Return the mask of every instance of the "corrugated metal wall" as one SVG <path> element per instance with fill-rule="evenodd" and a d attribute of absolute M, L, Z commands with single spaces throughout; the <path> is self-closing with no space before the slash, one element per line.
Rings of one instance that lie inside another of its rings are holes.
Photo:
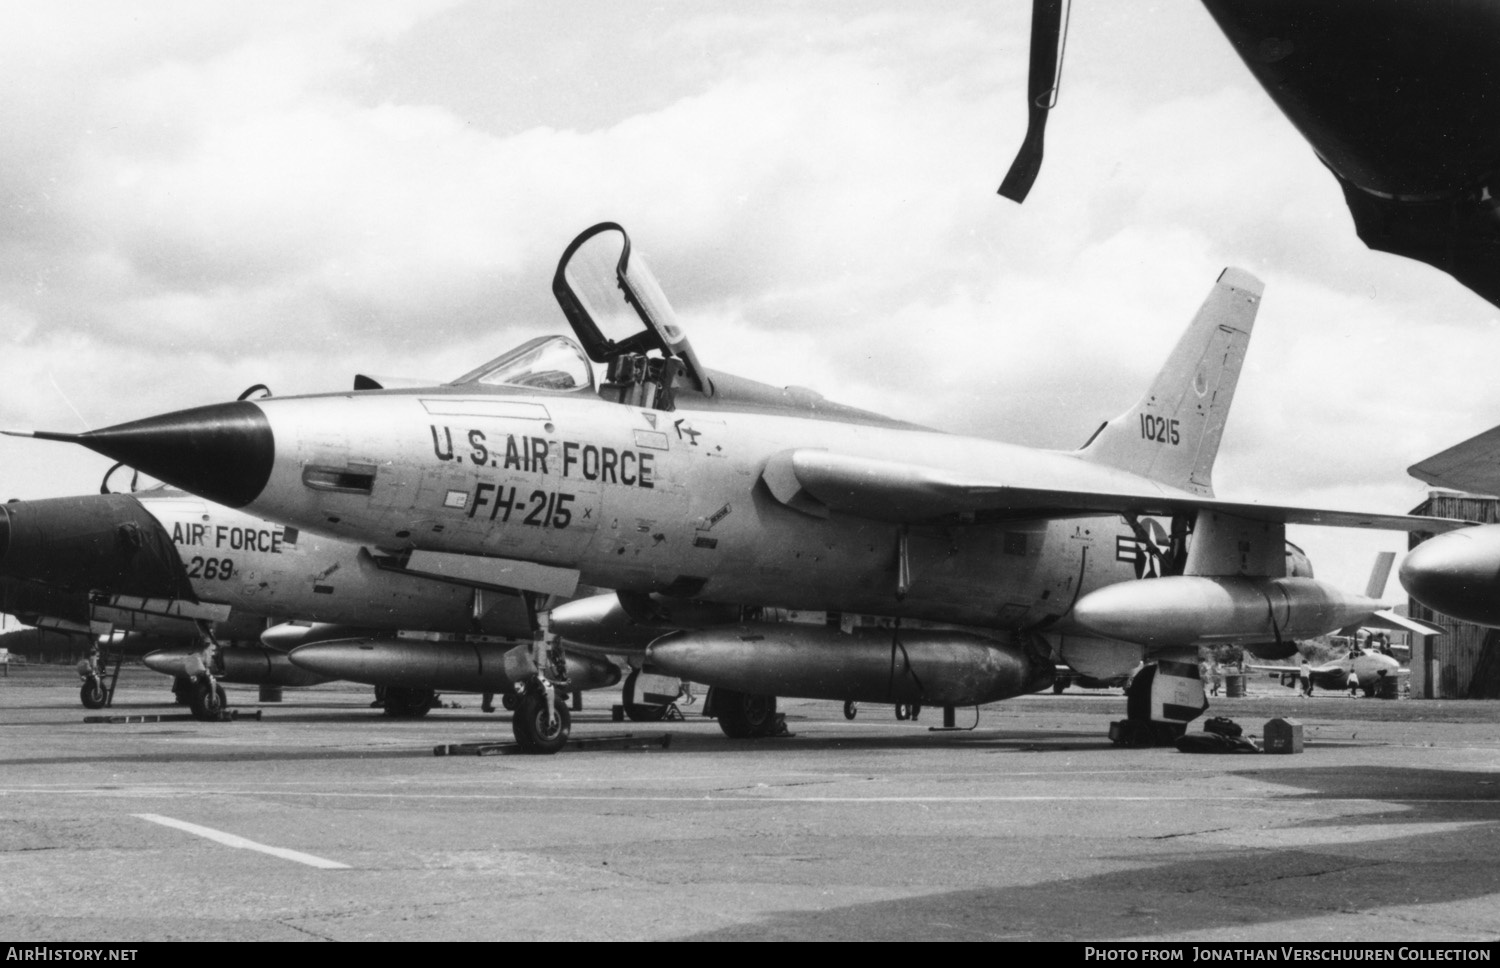
<path fill-rule="evenodd" d="M 1411 696 L 1421 698 L 1500 698 L 1500 632 L 1456 620 L 1434 612 L 1414 600 L 1409 600 L 1409 617 L 1440 627 L 1444 634 L 1423 641 L 1413 636 Z M 1473 496 L 1435 489 L 1426 501 L 1413 510 L 1412 514 L 1469 519 L 1489 523 L 1500 522 L 1500 499 Z M 1408 548 L 1413 548 L 1431 535 L 1412 533 Z"/>

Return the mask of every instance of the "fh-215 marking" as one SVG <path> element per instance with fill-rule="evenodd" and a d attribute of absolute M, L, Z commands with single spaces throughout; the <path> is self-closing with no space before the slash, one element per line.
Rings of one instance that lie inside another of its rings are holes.
<path fill-rule="evenodd" d="M 556 468 L 561 477 L 645 489 L 655 489 L 654 454 L 645 449 L 637 450 L 593 445 L 570 440 L 554 441 L 541 437 L 506 435 L 503 458 L 498 444 L 493 447 L 481 429 L 459 430 L 460 439 L 467 439 L 470 449 L 467 454 L 455 453 L 453 428 L 429 425 L 435 455 L 441 463 L 470 461 L 476 468 L 491 468 L 540 475 L 552 474 Z M 578 499 L 576 493 L 538 488 L 527 494 L 519 487 L 478 479 L 471 492 L 449 491 L 442 502 L 446 508 L 457 510 L 467 509 L 467 517 L 476 518 L 485 506 L 490 507 L 485 520 L 509 523 L 513 514 L 526 511 L 519 523 L 542 528 L 564 529 L 574 522 L 574 509 L 568 506 Z M 666 450 L 665 434 L 642 432 L 637 442 L 657 450 Z M 583 507 L 581 519 L 591 519 L 593 507 Z"/>

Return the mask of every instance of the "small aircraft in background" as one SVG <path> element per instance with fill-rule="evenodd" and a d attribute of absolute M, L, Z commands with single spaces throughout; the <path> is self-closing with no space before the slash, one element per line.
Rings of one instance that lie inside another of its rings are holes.
<path fill-rule="evenodd" d="M 1396 696 L 1402 682 L 1411 673 L 1392 655 L 1384 631 L 1366 630 L 1350 627 L 1345 631 L 1353 645 L 1336 658 L 1308 667 L 1308 695 L 1314 687 L 1332 691 L 1349 690 L 1352 676 L 1365 696 Z M 1369 597 L 1376 598 L 1383 596 L 1394 561 L 1395 553 L 1387 551 L 1377 555 L 1364 593 Z M 1245 668 L 1278 676 L 1282 685 L 1296 686 L 1301 684 L 1302 669 L 1298 666 L 1250 664 Z M 1405 629 L 1408 633 L 1425 637 L 1438 634 L 1440 630 L 1406 618 Z"/>
<path fill-rule="evenodd" d="M 1448 273 L 1490 303 L 1500 305 L 1500 70 L 1500 6 L 1490 0 L 1315 2 L 1291 0 L 1202 0 L 1246 66 L 1339 182 L 1360 239 L 1369 247 L 1424 262 Z M 998 193 L 1021 203 L 1041 170 L 1045 121 L 1056 99 L 1065 31 L 1064 0 L 1034 0 L 1027 95 L 1028 123 L 1025 140 Z"/>
<path fill-rule="evenodd" d="M 1355 648 L 1336 659 L 1311 666 L 1308 673 L 1311 687 L 1331 691 L 1350 691 L 1350 676 L 1356 677 L 1359 688 L 1366 697 L 1396 695 L 1410 674 L 1410 669 L 1402 666 L 1395 658 L 1375 650 Z M 1301 669 L 1294 666 L 1246 665 L 1253 671 L 1269 673 L 1285 686 L 1300 687 Z M 1395 683 L 1387 687 L 1386 682 Z"/>

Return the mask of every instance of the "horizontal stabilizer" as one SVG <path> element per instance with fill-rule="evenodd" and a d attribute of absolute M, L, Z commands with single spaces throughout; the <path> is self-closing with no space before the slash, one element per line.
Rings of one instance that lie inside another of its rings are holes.
<path fill-rule="evenodd" d="M 1476 494 L 1500 495 L 1500 425 L 1410 466 L 1407 472 L 1420 480 L 1433 485 Z"/>
<path fill-rule="evenodd" d="M 1371 618 L 1362 623 L 1362 627 L 1382 628 L 1394 631 L 1403 631 L 1423 637 L 1428 637 L 1443 634 L 1443 629 L 1402 616 L 1391 610 L 1381 610 L 1373 614 Z"/>

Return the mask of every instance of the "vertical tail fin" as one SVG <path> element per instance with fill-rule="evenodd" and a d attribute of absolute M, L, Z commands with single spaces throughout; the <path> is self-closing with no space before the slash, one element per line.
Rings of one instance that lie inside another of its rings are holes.
<path fill-rule="evenodd" d="M 1365 593 L 1366 597 L 1378 600 L 1383 598 L 1396 553 L 1389 550 L 1377 553 Z"/>
<path fill-rule="evenodd" d="M 1263 290 L 1262 282 L 1242 269 L 1226 268 L 1147 392 L 1132 409 L 1103 425 L 1077 454 L 1081 459 L 1138 473 L 1164 484 L 1206 496 L 1212 496 L 1211 474 Z"/>

